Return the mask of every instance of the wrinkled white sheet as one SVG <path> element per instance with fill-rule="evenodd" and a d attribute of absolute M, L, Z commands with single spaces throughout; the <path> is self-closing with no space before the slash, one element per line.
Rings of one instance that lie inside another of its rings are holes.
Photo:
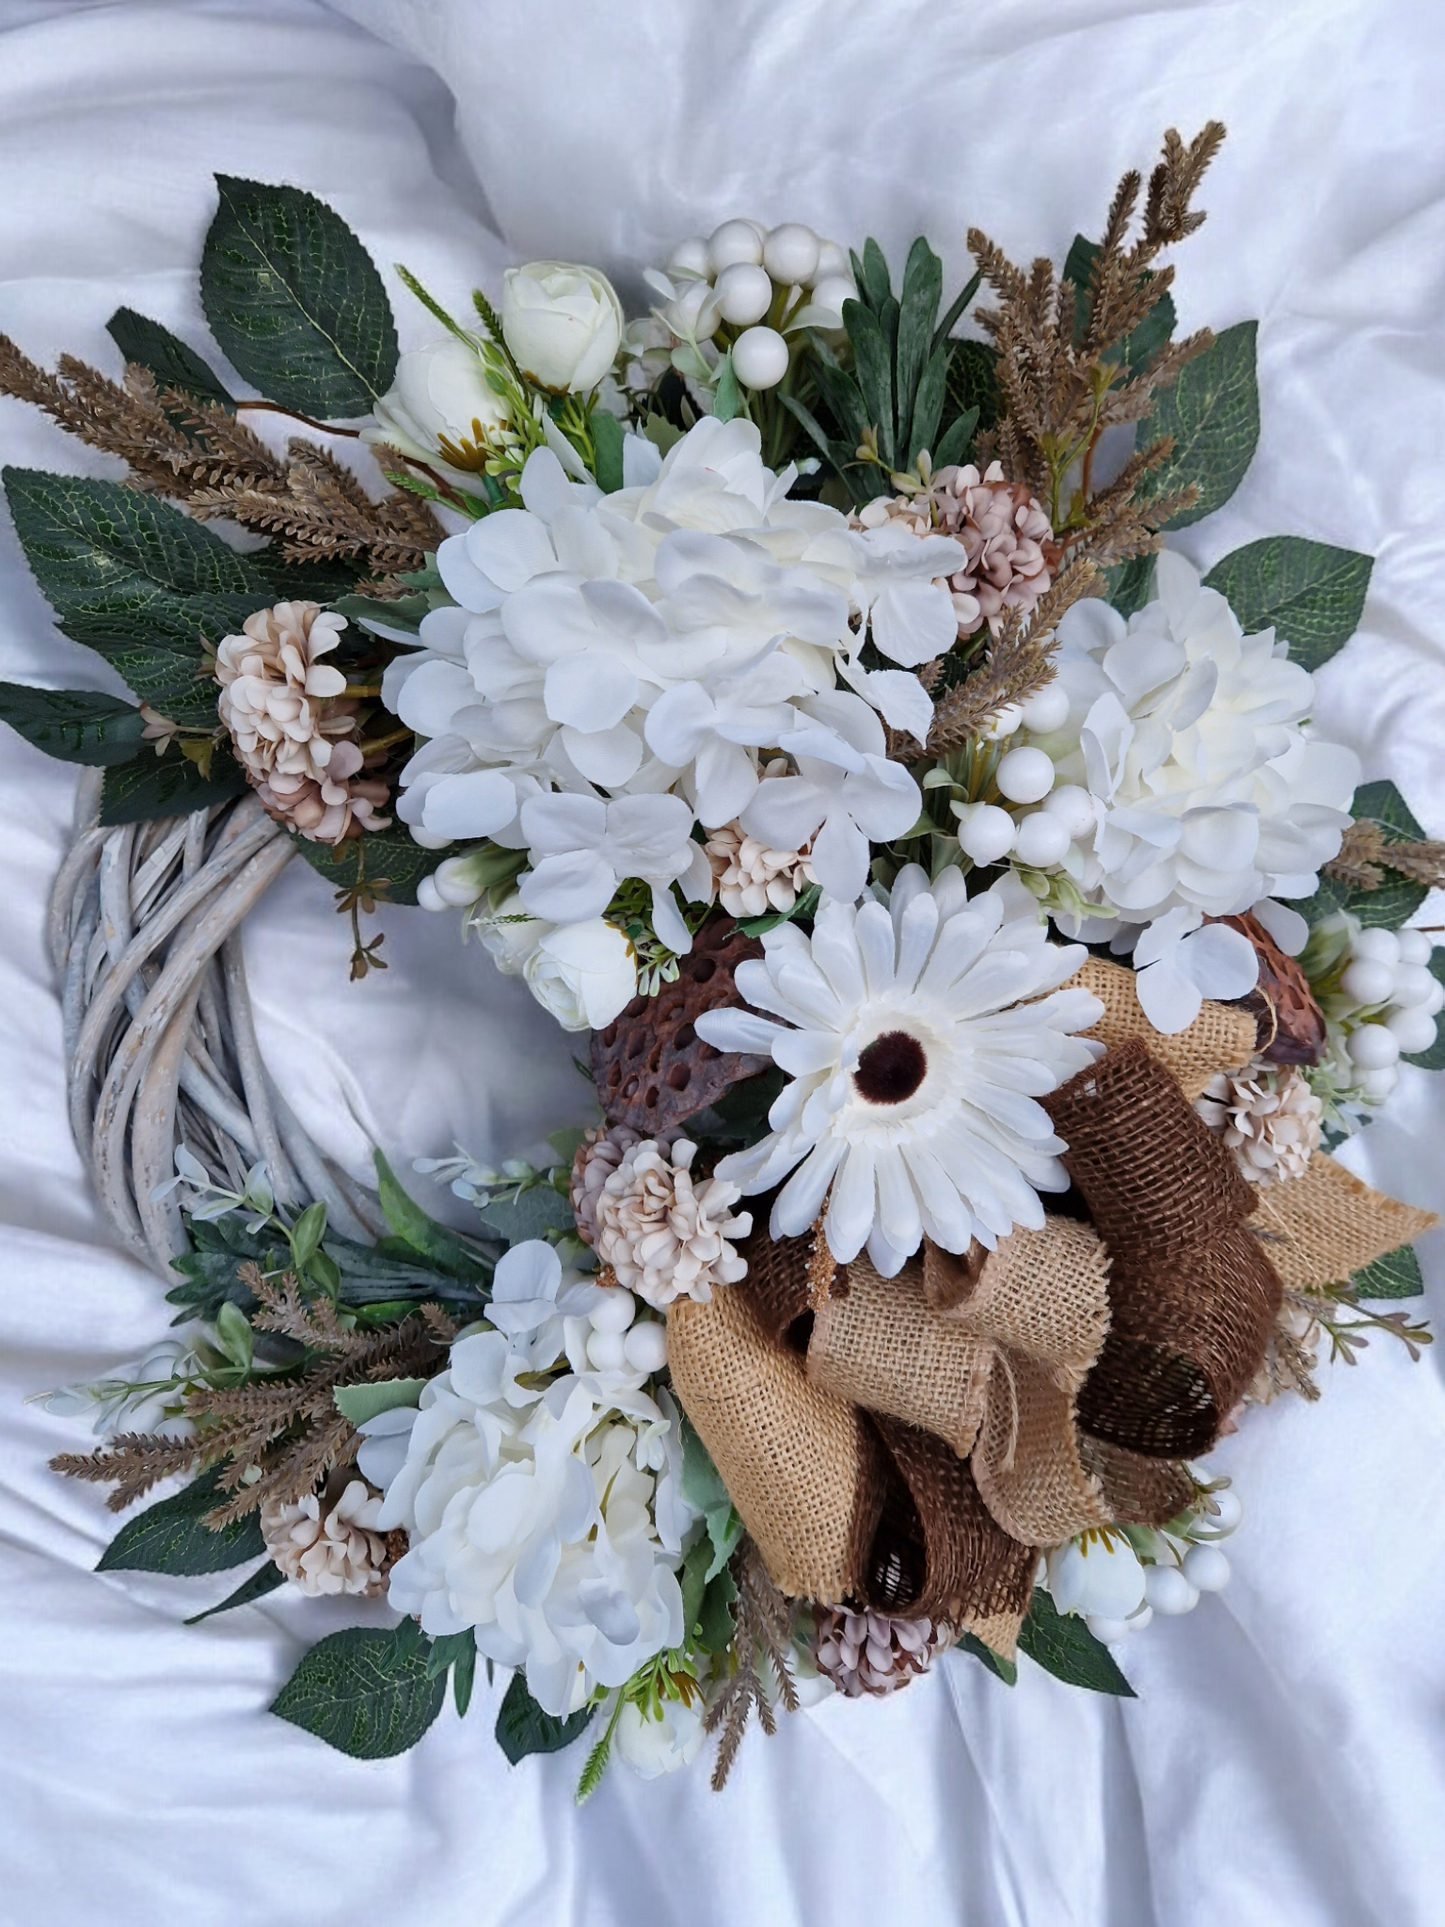
<path fill-rule="evenodd" d="M 384 1922 L 589 1927 L 879 1921 L 996 1927 L 1429 1927 L 1443 1920 L 1445 1398 L 1440 1363 L 1375 1343 L 1357 1369 L 1325 1371 L 1325 1401 L 1259 1411 L 1219 1452 L 1247 1505 L 1230 1590 L 1126 1649 L 1139 1700 L 1123 1705 L 1068 1691 L 1025 1663 L 1015 1692 L 957 1658 L 889 1704 L 827 1704 L 748 1744 L 724 1797 L 707 1792 L 705 1770 L 648 1785 L 620 1772 L 578 1813 L 573 1755 L 508 1768 L 489 1738 L 495 1691 L 399 1762 L 351 1764 L 263 1711 L 304 1645 L 342 1617 L 286 1595 L 190 1630 L 178 1624 L 226 1585 L 90 1575 L 114 1522 L 93 1490 L 55 1480 L 44 1461 L 78 1434 L 24 1398 L 138 1355 L 165 1322 L 157 1282 L 113 1249 L 65 1128 L 58 1008 L 39 933 L 46 890 L 65 843 L 72 779 L 6 731 L 0 744 L 0 1252 L 0 1814 L 0 1924 Z M 1437 586 L 1445 569 L 1441 261 L 1445 254 L 1445 31 L 1424 0 L 1256 0 L 1153 7 L 1144 0 L 868 0 L 635 0 L 624 10 L 550 0 L 509 8 L 473 0 L 201 0 L 84 6 L 10 0 L 0 14 L 0 326 L 46 362 L 66 348 L 111 366 L 104 319 L 126 301 L 203 344 L 193 278 L 216 169 L 306 185 L 341 209 L 384 265 L 403 258 L 448 301 L 516 256 L 573 255 L 631 274 L 684 233 L 741 210 L 900 250 L 926 229 L 961 279 L 970 221 L 1019 253 L 1064 251 L 1076 227 L 1095 228 L 1119 172 L 1151 161 L 1160 129 L 1222 115 L 1233 132 L 1203 196 L 1212 220 L 1181 254 L 1184 325 L 1259 317 L 1265 441 L 1234 503 L 1182 540 L 1201 564 L 1257 534 L 1291 530 L 1379 555 L 1364 633 L 1319 679 L 1319 721 L 1397 783 L 1428 830 L 1445 834 L 1445 661 Z M 402 1158 L 464 1142 L 484 1156 L 515 1151 L 586 1104 L 565 1040 L 440 919 L 388 914 L 389 973 L 352 988 L 327 891 L 297 864 L 258 917 L 249 951 L 271 1059 L 316 1134 L 361 1170 L 369 1135 Z M 1348 1153 L 1354 1167 L 1414 1202 L 1441 1204 L 1445 1087 L 1407 1070 L 1390 1114 Z M 62 684 L 93 681 L 95 660 L 56 635 L 7 524 L 0 527 L 0 675 Z M 0 450 L 11 463 L 112 472 L 17 403 L 0 402 Z M 1445 1238 L 1422 1247 L 1436 1318 L 1445 1307 Z M 394 286 L 405 338 L 429 332 Z"/>

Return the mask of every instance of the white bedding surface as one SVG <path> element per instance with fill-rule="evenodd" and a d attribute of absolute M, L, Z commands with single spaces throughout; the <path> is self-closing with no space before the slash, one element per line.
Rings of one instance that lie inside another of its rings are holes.
<path fill-rule="evenodd" d="M 72 778 L 5 731 L 0 774 L 0 1924 L 330 1927 L 362 1918 L 436 1927 L 705 1927 L 865 1921 L 998 1927 L 1434 1927 L 1445 1919 L 1445 1632 L 1445 1361 L 1374 1343 L 1358 1368 L 1326 1370 L 1324 1402 L 1258 1411 L 1218 1453 L 1246 1502 L 1229 1591 L 1128 1646 L 1137 1703 L 1071 1693 L 1025 1663 L 1014 1693 L 960 1658 L 887 1704 L 827 1704 L 749 1742 L 724 1796 L 708 1793 L 705 1769 L 648 1785 L 619 1770 L 579 1813 L 573 1755 L 508 1768 L 489 1737 L 496 1690 L 396 1762 L 353 1764 L 264 1712 L 301 1650 L 342 1616 L 285 1594 L 193 1629 L 179 1624 L 227 1585 L 90 1574 L 114 1523 L 94 1490 L 56 1480 L 44 1461 L 79 1435 L 25 1398 L 139 1355 L 167 1318 L 157 1281 L 117 1252 L 89 1194 L 65 1124 L 58 1005 L 39 936 L 45 894 L 67 838 Z M 1181 254 L 1184 325 L 1259 317 L 1265 439 L 1236 500 L 1181 543 L 1203 565 L 1256 534 L 1293 531 L 1378 555 L 1363 635 L 1320 675 L 1318 717 L 1443 834 L 1445 343 L 1445 28 L 1427 0 L 1277 0 L 1154 7 L 1145 0 L 734 0 L 634 0 L 624 11 L 551 0 L 505 9 L 492 0 L 201 0 L 82 6 L 12 0 L 0 10 L 0 326 L 47 363 L 65 349 L 113 366 L 104 320 L 127 302 L 205 346 L 193 279 L 217 170 L 306 185 L 342 211 L 384 266 L 402 258 L 450 301 L 515 257 L 570 254 L 628 273 L 732 212 L 803 219 L 845 240 L 874 232 L 895 257 L 923 229 L 963 276 L 962 232 L 977 221 L 1013 251 L 1063 253 L 1075 228 L 1096 226 L 1118 173 L 1150 162 L 1161 128 L 1224 117 L 1232 136 L 1203 196 L 1212 219 Z M 462 1142 L 504 1156 L 586 1108 L 568 1041 L 441 918 L 388 913 L 389 972 L 353 988 L 327 890 L 298 863 L 258 918 L 249 948 L 268 1055 L 316 1135 L 361 1170 L 369 1135 L 400 1160 Z M 1355 1169 L 1415 1203 L 1441 1205 L 1445 1086 L 1407 1070 L 1392 1111 L 1346 1154 Z M 95 660 L 56 634 L 7 523 L 0 527 L 0 676 L 58 684 L 92 681 Z M 20 404 L 0 400 L 0 454 L 14 464 L 111 473 Z M 1445 1236 L 1421 1247 L 1436 1320 L 1445 1308 Z M 405 342 L 430 332 L 393 283 Z"/>

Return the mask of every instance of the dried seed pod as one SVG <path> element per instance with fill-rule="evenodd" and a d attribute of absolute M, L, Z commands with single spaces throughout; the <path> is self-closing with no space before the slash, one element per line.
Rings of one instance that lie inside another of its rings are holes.
<path fill-rule="evenodd" d="M 1256 918 L 1247 914 L 1218 919 L 1246 935 L 1259 956 L 1259 979 L 1256 988 L 1239 1002 L 1257 1017 L 1259 1054 L 1269 1063 L 1313 1066 L 1320 1061 L 1326 1042 L 1325 1021 L 1301 965 L 1279 948 Z"/>

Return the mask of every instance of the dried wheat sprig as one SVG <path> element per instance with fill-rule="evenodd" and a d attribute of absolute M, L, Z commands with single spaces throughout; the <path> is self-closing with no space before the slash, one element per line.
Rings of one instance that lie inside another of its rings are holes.
<path fill-rule="evenodd" d="M 1322 866 L 1324 873 L 1355 888 L 1371 891 L 1381 886 L 1384 868 L 1426 888 L 1445 888 L 1445 842 L 1426 840 L 1387 841 L 1377 823 L 1364 819 L 1352 823 L 1345 831 L 1339 853 Z"/>
<path fill-rule="evenodd" d="M 792 1604 L 776 1587 L 752 1539 L 744 1534 L 729 1566 L 737 1588 L 734 1640 L 729 1650 L 735 1666 L 704 1715 L 703 1725 L 708 1734 L 722 1730 L 711 1785 L 718 1792 L 726 1782 L 754 1707 L 764 1732 L 770 1736 L 777 1730 L 773 1705 L 757 1664 L 761 1655 L 770 1660 L 784 1708 L 791 1713 L 798 1709 L 799 1701 L 791 1670 Z"/>
<path fill-rule="evenodd" d="M 201 1455 L 196 1439 L 179 1440 L 163 1436 L 130 1433 L 114 1435 L 103 1449 L 90 1454 L 60 1453 L 50 1459 L 51 1469 L 71 1478 L 116 1485 L 106 1502 L 111 1510 L 120 1512 L 166 1477 L 192 1469 Z"/>

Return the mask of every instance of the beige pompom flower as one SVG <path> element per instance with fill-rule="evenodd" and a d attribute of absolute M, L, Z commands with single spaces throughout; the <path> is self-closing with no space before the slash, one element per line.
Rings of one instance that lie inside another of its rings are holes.
<path fill-rule="evenodd" d="M 816 1608 L 815 1658 L 819 1669 L 846 1697 L 886 1696 L 928 1669 L 935 1655 L 953 1641 L 947 1629 L 928 1619 L 893 1617 L 879 1611 L 823 1607 Z"/>
<path fill-rule="evenodd" d="M 260 1524 L 266 1547 L 278 1569 L 310 1596 L 349 1594 L 376 1596 L 385 1590 L 386 1535 L 373 1529 L 381 1504 L 360 1478 L 350 1480 L 334 1503 L 328 1503 L 325 1494 L 310 1494 L 294 1504 L 267 1503 L 261 1507 Z"/>
<path fill-rule="evenodd" d="M 1323 1109 L 1320 1101 L 1296 1067 L 1274 1068 L 1258 1064 L 1237 1076 L 1218 1073 L 1194 1106 L 1203 1120 L 1231 1148 L 1244 1175 L 1258 1185 L 1268 1185 L 1303 1176 L 1321 1140 Z"/>
<path fill-rule="evenodd" d="M 386 784 L 362 777 L 363 755 L 356 741 L 356 704 L 345 696 L 346 676 L 319 658 L 335 648 L 346 620 L 308 601 L 283 602 L 247 617 L 241 634 L 225 637 L 217 650 L 215 673 L 222 686 L 218 704 L 220 719 L 230 733 L 237 756 L 267 811 L 313 840 L 333 844 L 388 823 L 375 812 L 388 798 Z"/>
<path fill-rule="evenodd" d="M 602 1125 L 589 1130 L 575 1153 L 570 1189 L 570 1200 L 573 1208 L 578 1236 L 589 1246 L 595 1246 L 598 1232 L 597 1204 L 607 1180 L 616 1172 L 625 1154 L 643 1141 L 643 1133 L 626 1125 Z"/>
<path fill-rule="evenodd" d="M 747 1264 L 728 1239 L 746 1237 L 753 1227 L 750 1214 L 729 1215 L 741 1192 L 736 1184 L 713 1177 L 695 1186 L 689 1170 L 698 1147 L 684 1139 L 670 1145 L 648 1138 L 626 1150 L 596 1197 L 596 1251 L 622 1284 L 659 1310 L 682 1295 L 708 1303 L 713 1285 L 737 1283 L 747 1272 Z"/>

